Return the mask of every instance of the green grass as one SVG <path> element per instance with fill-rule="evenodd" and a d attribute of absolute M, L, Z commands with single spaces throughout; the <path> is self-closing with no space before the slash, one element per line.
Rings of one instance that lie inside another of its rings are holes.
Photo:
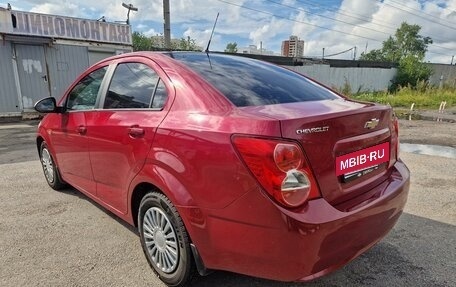
<path fill-rule="evenodd" d="M 442 101 L 447 101 L 446 108 L 452 107 L 456 106 L 456 89 L 452 88 L 443 88 L 441 89 L 430 87 L 420 90 L 416 90 L 406 87 L 404 87 L 395 93 L 383 92 L 364 92 L 352 95 L 348 95 L 350 98 L 363 101 L 375 102 L 384 104 L 388 104 L 395 108 L 399 107 L 408 108 L 415 102 L 415 109 L 438 109 Z"/>

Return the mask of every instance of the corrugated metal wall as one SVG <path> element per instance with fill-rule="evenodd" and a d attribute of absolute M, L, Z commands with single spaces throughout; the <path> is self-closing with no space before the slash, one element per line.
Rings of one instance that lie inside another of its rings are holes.
<path fill-rule="evenodd" d="M 0 44 L 0 113 L 13 113 L 21 111 L 21 107 L 19 103 L 18 97 L 13 70 L 12 57 L 12 47 L 10 42 L 6 41 L 1 41 Z"/>
<path fill-rule="evenodd" d="M 72 45 L 72 43 L 62 43 L 50 45 L 39 41 L 33 44 L 23 38 L 16 38 L 12 41 L 1 39 L 0 44 L 0 116 L 7 116 L 11 114 L 18 114 L 32 109 L 35 102 L 39 99 L 49 95 L 49 94 L 59 100 L 67 88 L 74 80 L 94 62 L 113 55 L 117 52 L 127 52 L 127 49 L 121 46 L 119 51 L 116 46 L 106 46 L 96 47 Z M 35 86 L 44 83 L 45 90 L 39 89 Z M 17 61 L 13 61 L 13 51 L 16 51 Z M 41 53 L 44 56 L 38 58 L 37 53 Z M 36 76 L 32 82 L 31 76 Z M 19 99 L 19 94 L 22 94 L 22 99 Z M 22 87 L 17 88 L 18 84 Z"/>
<path fill-rule="evenodd" d="M 337 67 L 330 67 L 329 65 L 315 64 L 316 65 L 294 66 L 287 66 L 287 68 L 294 70 L 318 81 L 330 87 L 340 89 L 347 83 L 350 84 L 351 92 L 366 91 L 379 91 L 388 89 L 388 88 L 397 72 L 396 68 L 385 69 L 383 68 L 370 68 L 348 67 L 343 68 Z"/>
<path fill-rule="evenodd" d="M 312 65 L 296 66 L 285 66 L 288 68 L 304 74 L 330 87 L 341 89 L 347 82 L 350 86 L 351 92 L 366 91 L 377 91 L 386 90 L 397 73 L 397 68 L 361 67 L 332 67 L 327 64 L 316 63 Z M 114 51 L 95 50 L 93 51 L 87 47 L 58 44 L 50 47 L 45 45 L 46 62 L 50 84 L 50 92 L 53 97 L 59 99 L 67 87 L 74 81 L 77 76 L 87 68 L 90 64 L 115 53 Z M 4 40 L 0 44 L 0 114 L 18 113 L 22 112 L 22 101 L 19 102 L 14 73 L 14 67 L 12 59 L 13 52 L 11 42 Z M 430 80 L 431 84 L 438 86 L 442 76 L 442 82 L 447 85 L 456 86 L 456 66 L 439 64 L 429 64 L 434 72 Z"/>
<path fill-rule="evenodd" d="M 115 55 L 115 52 L 113 51 L 101 51 L 89 50 L 88 56 L 89 58 L 89 65 L 92 65 L 104 59 Z"/>
<path fill-rule="evenodd" d="M 46 48 L 46 60 L 48 69 L 50 84 L 51 95 L 59 100 L 67 88 L 89 65 L 87 47 L 64 45 L 54 45 L 54 46 Z"/>
<path fill-rule="evenodd" d="M 397 73 L 397 68 L 392 68 L 388 69 L 384 68 L 350 67 L 330 67 L 330 65 L 318 64 L 313 65 L 297 66 L 285 66 L 288 68 L 304 74 L 330 87 L 334 87 L 339 89 L 344 86 L 345 82 L 349 84 L 352 92 L 363 91 L 379 91 L 386 90 L 392 82 Z M 440 83 L 452 87 L 456 87 L 456 65 L 438 64 L 426 64 L 432 69 L 433 73 L 428 81 L 431 85 L 439 87 Z"/>
<path fill-rule="evenodd" d="M 15 44 L 14 47 L 16 55 L 17 67 L 22 99 L 22 105 L 23 109 L 29 111 L 33 110 L 34 103 L 43 98 L 50 96 L 48 82 L 48 76 L 44 51 L 44 45 L 31 45 Z"/>
<path fill-rule="evenodd" d="M 439 86 L 441 81 L 443 85 L 447 85 L 451 87 L 456 87 L 456 66 L 454 65 L 438 64 L 428 64 L 431 68 L 433 71 L 433 73 L 430 78 L 429 81 L 431 85 Z"/>

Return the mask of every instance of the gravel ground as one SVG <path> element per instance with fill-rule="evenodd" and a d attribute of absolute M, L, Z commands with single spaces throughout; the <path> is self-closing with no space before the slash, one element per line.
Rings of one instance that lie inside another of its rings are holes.
<path fill-rule="evenodd" d="M 417 121 L 399 120 L 399 127 L 400 141 L 405 143 L 426 144 L 448 146 L 456 148 L 456 123 L 441 122 L 429 121 Z"/>
<path fill-rule="evenodd" d="M 52 191 L 45 182 L 36 154 L 33 122 L 17 125 L 0 125 L 0 286 L 163 286 L 150 269 L 142 253 L 136 231 L 122 222 L 76 190 L 69 188 L 61 192 Z M 401 156 L 411 170 L 412 178 L 409 200 L 404 213 L 398 223 L 389 235 L 373 248 L 337 272 L 309 283 L 281 283 L 225 272 L 215 272 L 209 276 L 195 279 L 192 286 L 401 286 L 456 286 L 456 180 L 455 173 L 456 159 L 407 153 L 402 151 Z M 456 147 L 456 124 L 420 121 L 400 121 L 400 136 L 402 142 L 444 145 Z"/>

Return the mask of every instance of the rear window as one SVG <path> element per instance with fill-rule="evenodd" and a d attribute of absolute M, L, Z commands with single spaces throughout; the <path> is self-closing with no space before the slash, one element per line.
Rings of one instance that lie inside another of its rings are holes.
<path fill-rule="evenodd" d="M 172 53 L 171 57 L 182 62 L 200 75 L 227 97 L 233 104 L 239 107 L 248 106 L 255 106 L 288 103 L 308 101 L 315 101 L 340 98 L 339 96 L 329 90 L 298 74 L 283 68 L 264 62 L 242 57 L 237 57 L 225 55 L 212 54 L 182 53 Z"/>

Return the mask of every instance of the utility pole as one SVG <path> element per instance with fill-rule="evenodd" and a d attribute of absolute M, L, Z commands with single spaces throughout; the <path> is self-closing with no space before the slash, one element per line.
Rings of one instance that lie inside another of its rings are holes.
<path fill-rule="evenodd" d="M 122 3 L 122 6 L 127 9 L 128 9 L 127 16 L 126 24 L 129 25 L 130 23 L 129 17 L 130 15 L 130 11 L 138 11 L 138 8 L 133 6 L 134 5 L 130 4 Z M 103 16 L 102 18 L 104 18 Z"/>
<path fill-rule="evenodd" d="M 453 55 L 451 60 L 451 64 L 449 65 L 453 65 L 454 55 Z"/>
<path fill-rule="evenodd" d="M 357 47 L 355 45 L 354 47 L 353 60 L 356 60 L 357 51 Z"/>
<path fill-rule="evenodd" d="M 170 23 L 170 7 L 169 0 L 163 0 L 163 4 L 164 24 L 164 41 L 165 47 L 166 49 L 171 50 L 171 40 L 170 36 L 171 32 Z"/>
<path fill-rule="evenodd" d="M 322 59 L 324 59 L 325 53 L 325 48 L 322 48 Z"/>

